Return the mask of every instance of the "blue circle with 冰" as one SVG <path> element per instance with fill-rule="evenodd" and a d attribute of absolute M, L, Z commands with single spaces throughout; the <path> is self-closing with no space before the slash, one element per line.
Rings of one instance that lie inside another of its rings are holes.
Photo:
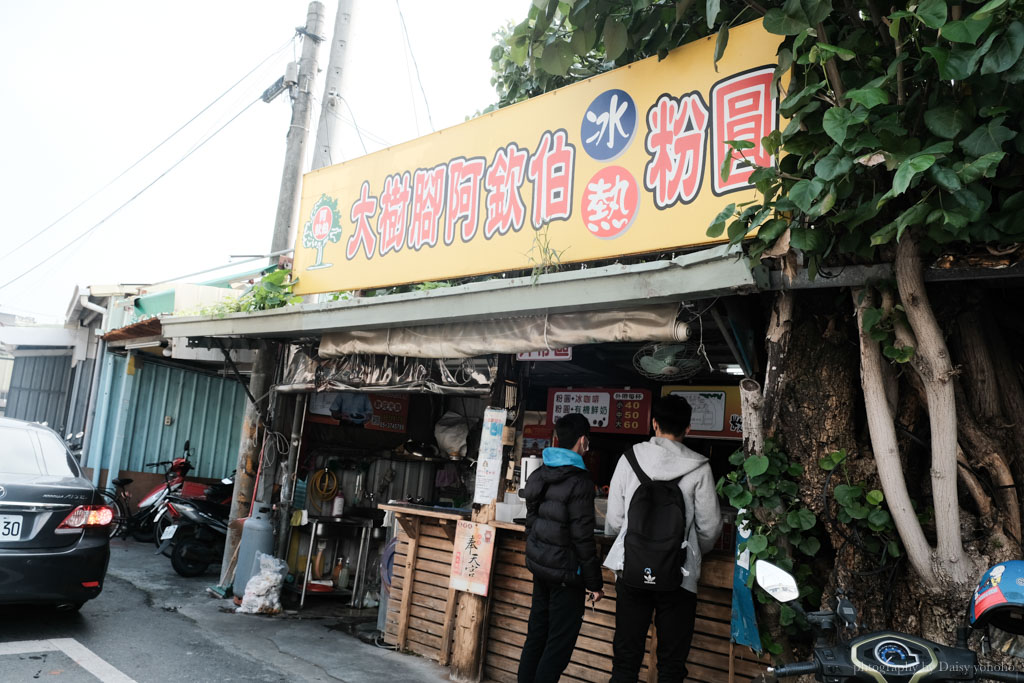
<path fill-rule="evenodd" d="M 581 139 L 583 148 L 590 157 L 598 161 L 611 161 L 620 156 L 630 145 L 635 134 L 637 123 L 637 110 L 633 98 L 626 92 L 620 89 L 610 89 L 597 96 L 588 107 L 581 123 Z"/>

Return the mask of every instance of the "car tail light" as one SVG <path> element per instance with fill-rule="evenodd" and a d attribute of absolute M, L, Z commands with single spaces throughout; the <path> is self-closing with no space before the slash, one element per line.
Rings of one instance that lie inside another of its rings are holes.
<path fill-rule="evenodd" d="M 56 532 L 73 532 L 88 527 L 101 527 L 109 525 L 113 519 L 113 509 L 107 506 L 77 506 L 64 520 L 57 528 Z"/>

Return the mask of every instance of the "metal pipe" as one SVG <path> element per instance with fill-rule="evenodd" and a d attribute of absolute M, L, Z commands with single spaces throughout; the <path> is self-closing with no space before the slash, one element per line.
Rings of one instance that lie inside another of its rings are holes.
<path fill-rule="evenodd" d="M 281 474 L 281 497 L 279 513 L 279 531 L 276 556 L 283 559 L 287 551 L 288 533 L 291 523 L 291 517 L 294 498 L 295 474 L 298 452 L 301 442 L 307 404 L 307 394 L 299 394 L 296 398 L 296 402 L 292 424 L 288 458 Z"/>
<path fill-rule="evenodd" d="M 103 315 L 107 314 L 107 308 L 91 302 L 87 296 L 83 295 L 79 297 L 79 302 L 82 307 Z"/>

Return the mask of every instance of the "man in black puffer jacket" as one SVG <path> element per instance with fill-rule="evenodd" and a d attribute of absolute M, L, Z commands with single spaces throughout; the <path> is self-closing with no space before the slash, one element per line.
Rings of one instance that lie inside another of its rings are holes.
<path fill-rule="evenodd" d="M 532 603 L 527 636 L 521 655 L 518 676 L 519 683 L 556 683 L 569 662 L 582 622 L 587 594 L 594 603 L 603 597 L 603 581 L 594 538 L 595 521 L 594 487 L 581 456 L 589 447 L 589 422 L 582 414 L 574 413 L 563 416 L 555 423 L 554 446 L 543 451 L 544 464 L 529 477 L 523 493 L 527 506 L 526 529 L 526 565 L 534 575 Z"/>

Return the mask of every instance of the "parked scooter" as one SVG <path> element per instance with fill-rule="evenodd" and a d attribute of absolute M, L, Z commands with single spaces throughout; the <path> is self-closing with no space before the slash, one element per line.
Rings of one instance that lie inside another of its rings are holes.
<path fill-rule="evenodd" d="M 193 501 L 201 508 L 217 516 L 228 516 L 230 509 L 231 498 L 233 490 L 233 475 L 205 488 L 200 496 L 185 496 L 174 493 L 170 493 L 158 503 L 153 520 L 154 533 L 153 538 L 155 544 L 158 549 L 164 546 L 164 531 L 178 520 L 172 513 L 168 503 L 177 500 L 182 502 Z M 165 549 L 162 554 L 170 555 Z"/>
<path fill-rule="evenodd" d="M 968 626 L 958 627 L 956 647 L 944 646 L 918 637 L 892 631 L 871 632 L 844 640 L 842 631 L 856 632 L 857 611 L 850 601 L 840 595 L 835 609 L 805 613 L 798 604 L 799 590 L 795 580 L 788 572 L 760 559 L 755 565 L 756 579 L 759 586 L 779 601 L 787 603 L 811 625 L 816 635 L 812 661 L 794 663 L 768 669 L 769 677 L 786 678 L 813 673 L 817 681 L 825 683 L 930 683 L 991 680 L 1024 683 L 1024 673 L 980 667 L 974 652 L 967 647 Z M 981 629 L 991 624 L 1011 633 L 1024 636 L 1024 587 L 1015 584 L 1018 577 L 1024 582 L 1024 560 L 999 564 L 988 571 L 974 595 L 969 610 L 970 627 Z M 992 597 L 990 577 L 994 571 L 998 580 L 1005 570 L 1014 583 L 997 599 Z M 1013 572 L 1004 568 L 1014 564 Z"/>
<path fill-rule="evenodd" d="M 167 508 L 175 522 L 162 533 L 163 542 L 157 552 L 166 553 L 169 549 L 172 567 L 180 575 L 186 577 L 199 576 L 206 572 L 210 565 L 220 562 L 223 554 L 228 527 L 229 507 L 206 501 L 173 498 L 168 501 Z M 229 478 L 221 481 L 226 486 L 233 483 Z"/>

